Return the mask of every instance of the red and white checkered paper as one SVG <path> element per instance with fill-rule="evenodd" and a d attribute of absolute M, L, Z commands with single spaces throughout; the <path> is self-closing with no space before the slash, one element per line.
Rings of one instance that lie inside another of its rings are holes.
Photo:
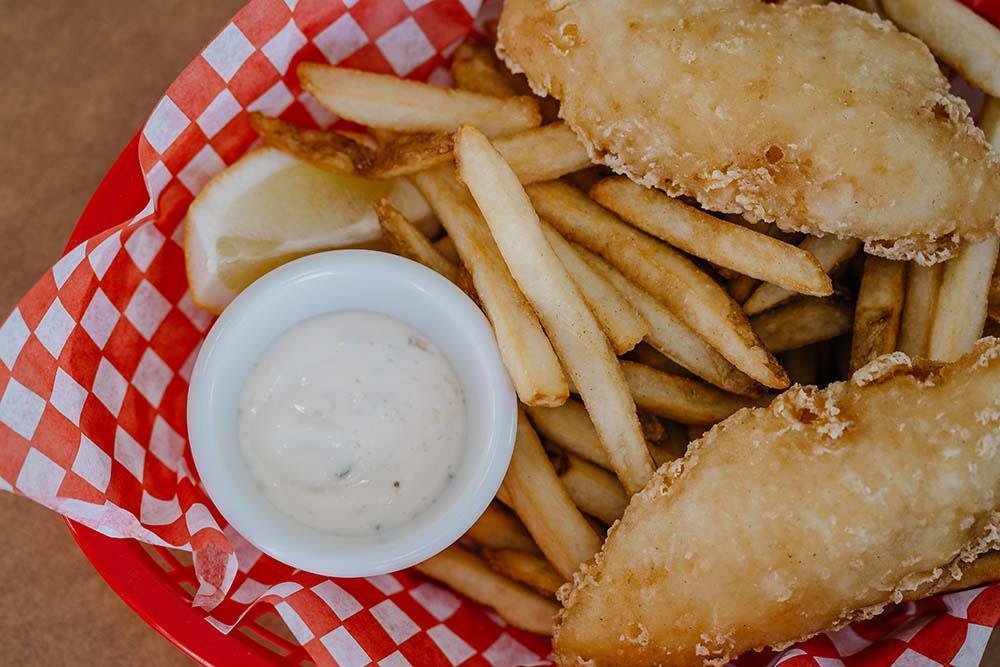
<path fill-rule="evenodd" d="M 200 585 L 192 612 L 227 633 L 256 601 L 272 604 L 318 665 L 547 665 L 548 640 L 508 627 L 498 616 L 409 571 L 364 579 L 335 580 L 291 569 L 263 555 L 228 527 L 198 483 L 186 439 L 185 408 L 188 380 L 200 343 L 213 319 L 194 306 L 186 282 L 182 249 L 183 217 L 193 197 L 213 175 L 242 155 L 256 138 L 247 121 L 247 110 L 260 110 L 306 126 L 329 126 L 337 120 L 300 88 L 294 73 L 298 62 L 319 61 L 448 84 L 447 57 L 480 20 L 498 15 L 499 3 L 479 0 L 252 0 L 172 83 L 143 128 L 139 156 L 150 200 L 141 214 L 73 248 L 34 286 L 0 328 L 0 488 L 21 493 L 104 534 L 192 551 Z M 739 664 L 834 667 L 978 665 L 1000 613 L 1000 585 L 899 606 L 875 619 L 812 640 L 778 655 L 750 655 Z"/>

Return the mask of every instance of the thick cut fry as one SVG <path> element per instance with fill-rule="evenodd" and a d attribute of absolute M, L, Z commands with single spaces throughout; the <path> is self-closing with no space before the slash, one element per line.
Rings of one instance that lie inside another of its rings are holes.
<path fill-rule="evenodd" d="M 474 44 L 466 42 L 458 47 L 453 56 L 451 71 L 457 88 L 496 97 L 506 97 L 531 94 L 526 81 L 516 79 L 497 58 L 491 46 L 484 44 Z"/>
<path fill-rule="evenodd" d="M 458 266 L 435 249 L 434 245 L 403 215 L 384 198 L 373 203 L 382 231 L 383 240 L 390 251 L 418 262 L 436 271 L 453 282 L 457 280 Z"/>
<path fill-rule="evenodd" d="M 760 281 L 749 276 L 743 275 L 739 275 L 728 281 L 727 290 L 735 302 L 743 304 L 747 301 L 752 294 L 760 286 Z"/>
<path fill-rule="evenodd" d="M 433 242 L 434 248 L 442 255 L 451 261 L 457 264 L 460 260 L 457 250 L 452 239 L 447 236 L 445 236 Z"/>
<path fill-rule="evenodd" d="M 522 184 L 526 184 L 555 179 L 591 166 L 591 162 L 585 148 L 570 128 L 560 121 L 499 138 L 493 144 L 517 175 Z"/>
<path fill-rule="evenodd" d="M 495 572 L 477 555 L 457 545 L 452 545 L 433 557 L 417 565 L 416 569 L 425 575 L 443 583 L 472 599 L 493 609 L 511 625 L 538 634 L 551 635 L 554 617 L 558 611 L 558 606 L 551 600 L 522 586 Z"/>
<path fill-rule="evenodd" d="M 705 380 L 725 390 L 742 395 L 757 395 L 763 392 L 761 386 L 750 377 L 734 366 L 684 323 L 669 309 L 645 290 L 637 285 L 599 256 L 579 246 L 574 246 L 580 255 L 592 266 L 604 275 L 632 304 L 650 325 L 650 332 L 645 339 L 653 348 L 677 364 Z"/>
<path fill-rule="evenodd" d="M 603 275 L 584 260 L 576 251 L 573 246 L 549 225 L 542 222 L 546 239 L 575 284 L 606 335 L 616 354 L 621 355 L 633 349 L 650 331 L 650 326 L 631 304 Z"/>
<path fill-rule="evenodd" d="M 990 283 L 997 261 L 1000 238 L 995 237 L 982 242 L 966 244 L 959 250 L 959 255 L 944 264 L 939 292 L 928 342 L 928 358 L 941 361 L 953 361 L 969 351 L 982 334 L 987 316 Z"/>
<path fill-rule="evenodd" d="M 991 283 L 989 295 L 989 317 L 994 320 L 1000 322 L 1000 275 L 994 274 Z"/>
<path fill-rule="evenodd" d="M 542 592 L 554 595 L 565 581 L 544 558 L 517 550 L 499 549 L 485 549 L 482 555 L 493 570 L 509 578 L 527 585 Z"/>
<path fill-rule="evenodd" d="M 811 253 L 740 225 L 726 222 L 675 199 L 661 191 L 644 187 L 624 177 L 614 177 L 599 182 L 590 192 L 591 197 L 636 227 L 688 253 L 737 272 L 800 293 L 825 297 L 832 293 L 832 282 Z"/>
<path fill-rule="evenodd" d="M 533 306 L 562 362 L 587 407 L 614 469 L 627 490 L 634 492 L 641 488 L 653 473 L 653 466 L 640 429 L 635 407 L 617 359 L 606 337 L 544 235 L 539 219 L 517 177 L 484 135 L 472 126 L 462 126 L 456 134 L 455 151 L 460 175 L 473 195 L 516 282 Z"/>
<path fill-rule="evenodd" d="M 702 381 L 669 374 L 639 363 L 623 360 L 621 365 L 634 400 L 639 408 L 655 415 L 683 423 L 694 424 L 713 424 L 724 419 L 740 409 L 755 404 L 749 398 L 722 391 Z"/>
<path fill-rule="evenodd" d="M 392 76 L 310 63 L 303 63 L 298 66 L 298 75 L 304 88 L 324 106 L 338 116 L 366 126 L 404 132 L 451 132 L 464 123 L 474 124 L 489 136 L 502 136 L 540 125 L 541 119 L 537 101 L 529 96 L 501 98 L 465 91 L 443 88 Z"/>
<path fill-rule="evenodd" d="M 495 549 L 516 550 L 532 554 L 540 554 L 539 550 L 528 532 L 520 521 L 495 502 L 488 506 L 486 510 L 467 532 L 466 536 L 482 547 Z"/>
<path fill-rule="evenodd" d="M 831 235 L 822 237 L 808 236 L 799 244 L 799 248 L 814 255 L 822 268 L 827 274 L 831 274 L 850 260 L 861 247 L 861 243 L 854 239 L 839 239 Z M 796 294 L 779 286 L 766 283 L 759 286 L 743 305 L 744 311 L 749 315 L 756 315 L 766 310 L 791 300 Z"/>
<path fill-rule="evenodd" d="M 911 262 L 907 270 L 907 281 L 897 347 L 912 358 L 927 358 L 929 349 L 928 345 L 939 293 L 943 264 L 937 264 L 927 267 Z"/>
<path fill-rule="evenodd" d="M 896 350 L 900 322 L 905 292 L 906 263 L 869 255 L 865 259 L 864 270 L 855 309 L 851 355 L 851 368 L 852 372 L 879 356 Z"/>
<path fill-rule="evenodd" d="M 507 503 L 517 514 L 545 556 L 564 579 L 569 579 L 580 564 L 590 559 L 600 547 L 601 540 L 574 504 L 556 473 L 537 435 L 525 416 L 520 413 L 514 451 L 503 485 Z"/>
<path fill-rule="evenodd" d="M 743 411 L 704 436 L 677 465 L 662 468 L 643 492 L 636 495 L 598 557 L 574 578 L 575 586 L 560 591 L 564 606 L 554 638 L 558 664 L 609 667 L 722 665 L 746 650 L 801 641 L 812 634 L 875 615 L 906 592 L 947 576 L 953 567 L 998 547 L 997 524 L 1000 519 L 1000 450 L 996 448 L 1000 416 L 1000 339 L 983 339 L 972 354 L 953 364 L 912 363 L 901 352 L 863 368 L 848 382 L 835 383 L 826 389 L 794 388 L 767 407 Z"/>
<path fill-rule="evenodd" d="M 762 341 L 773 353 L 777 353 L 799 348 L 849 333 L 852 328 L 852 310 L 849 304 L 826 298 L 803 297 L 783 306 L 770 310 L 750 320 Z"/>
<path fill-rule="evenodd" d="M 570 496 L 579 509 L 609 525 L 620 518 L 624 512 L 629 500 L 618 480 L 606 470 L 571 454 L 566 454 L 560 465 L 559 475 Z"/>
<path fill-rule="evenodd" d="M 573 453 L 606 469 L 610 468 L 610 461 L 584 405 L 577 400 L 569 399 L 561 406 L 553 408 L 530 406 L 525 408 L 528 416 L 540 435 L 546 440 L 569 452 Z"/>
<path fill-rule="evenodd" d="M 642 342 L 637 345 L 627 356 L 630 360 L 647 365 L 667 373 L 689 377 L 693 375 L 690 371 L 668 357 L 647 342 Z M 609 269 L 621 275 L 620 272 L 607 265 Z"/>
<path fill-rule="evenodd" d="M 528 191 L 538 212 L 563 235 L 599 254 L 666 305 L 676 316 L 722 354 L 728 361 L 751 377 L 767 386 L 778 388 L 787 386 L 787 378 L 777 362 L 760 343 L 740 308 L 721 287 L 683 255 L 660 241 L 630 226 L 571 186 L 557 181 L 528 185 Z"/>
<path fill-rule="evenodd" d="M 503 361 L 522 402 L 528 405 L 561 405 L 568 395 L 568 384 L 558 359 L 534 312 L 516 285 L 479 212 L 468 193 L 456 180 L 451 166 L 443 165 L 434 169 L 413 175 L 412 180 L 431 205 L 455 244 L 464 265 L 471 274 L 478 298 L 493 326 Z"/>
<path fill-rule="evenodd" d="M 1000 96 L 1000 30 L 967 6 L 956 0 L 882 0 L 882 7 L 890 19 L 904 30 L 918 36 L 936 56 L 958 71 L 969 81 L 993 96 Z"/>

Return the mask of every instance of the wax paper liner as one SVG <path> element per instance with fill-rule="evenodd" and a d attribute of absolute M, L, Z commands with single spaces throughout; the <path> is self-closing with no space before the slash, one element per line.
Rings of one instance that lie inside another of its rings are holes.
<path fill-rule="evenodd" d="M 247 121 L 247 110 L 260 110 L 304 125 L 326 127 L 337 120 L 300 89 L 294 70 L 299 61 L 328 62 L 448 85 L 448 54 L 485 19 L 498 15 L 499 3 L 473 0 L 254 0 L 235 16 L 166 91 L 143 128 L 138 154 L 150 201 L 140 214 L 73 248 L 42 277 L 0 327 L 0 488 L 19 492 L 103 534 L 191 551 L 200 585 L 192 612 L 227 633 L 253 603 L 270 602 L 318 665 L 520 665 L 545 664 L 550 648 L 547 639 L 513 629 L 491 612 L 409 571 L 364 579 L 337 580 L 294 570 L 266 557 L 228 527 L 198 483 L 186 440 L 185 401 L 191 369 L 212 317 L 194 306 L 186 282 L 182 246 L 183 218 L 188 205 L 207 180 L 241 155 L 257 140 Z M 1000 613 L 1000 585 L 898 606 L 876 618 L 814 639 L 778 655 L 752 654 L 740 660 L 741 665 L 978 665 Z"/>

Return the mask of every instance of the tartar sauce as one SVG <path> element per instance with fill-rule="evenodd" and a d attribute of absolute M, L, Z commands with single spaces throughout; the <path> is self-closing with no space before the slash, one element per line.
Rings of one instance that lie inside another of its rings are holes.
<path fill-rule="evenodd" d="M 344 535 L 368 535 L 400 525 L 428 507 L 442 493 L 460 463 L 466 439 L 466 411 L 463 390 L 449 362 L 435 346 L 409 325 L 382 314 L 353 311 L 320 316 L 300 323 L 281 335 L 261 356 L 243 388 L 239 416 L 239 434 L 242 453 L 258 485 L 273 504 L 298 521 L 321 530 Z"/>

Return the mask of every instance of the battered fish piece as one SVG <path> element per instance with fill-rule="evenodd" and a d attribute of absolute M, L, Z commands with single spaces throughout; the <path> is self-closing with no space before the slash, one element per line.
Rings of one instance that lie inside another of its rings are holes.
<path fill-rule="evenodd" d="M 635 496 L 596 560 L 580 569 L 561 594 L 565 608 L 556 627 L 555 648 L 560 665 L 623 666 L 721 664 L 750 649 L 785 646 L 820 632 L 873 615 L 908 592 L 943 578 L 958 578 L 960 566 L 1000 544 L 1000 339 L 983 338 L 969 355 L 950 365 L 912 362 L 901 352 L 886 355 L 857 371 L 851 380 L 822 389 L 795 386 L 766 408 L 744 409 L 712 429 L 679 460 L 661 468 L 645 489 Z"/>
<path fill-rule="evenodd" d="M 1000 227 L 1000 160 L 971 121 L 966 102 L 948 93 L 948 84 L 925 44 L 875 16 L 842 4 L 806 5 L 800 2 L 768 4 L 755 0 L 507 0 L 499 26 L 497 50 L 514 71 L 524 71 L 535 91 L 561 100 L 560 114 L 584 142 L 593 159 L 645 185 L 696 198 L 705 208 L 776 223 L 783 229 L 864 239 L 868 253 L 929 264 L 949 258 L 960 240 L 980 240 Z"/>

